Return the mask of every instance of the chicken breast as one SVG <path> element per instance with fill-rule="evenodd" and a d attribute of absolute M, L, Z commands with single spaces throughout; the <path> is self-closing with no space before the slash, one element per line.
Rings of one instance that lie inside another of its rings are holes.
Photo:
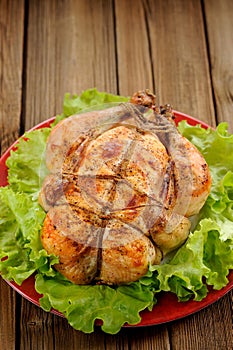
<path fill-rule="evenodd" d="M 44 224 L 41 237 L 42 244 L 47 251 L 59 256 L 59 263 L 54 267 L 75 284 L 97 283 L 116 284 L 132 282 L 146 274 L 149 264 L 159 264 L 164 256 L 184 243 L 189 234 L 190 224 L 188 217 L 199 212 L 210 191 L 211 179 L 207 164 L 201 155 L 191 143 L 180 135 L 172 119 L 172 112 L 167 108 L 164 113 L 159 113 L 150 94 L 146 93 L 146 102 L 141 98 L 136 98 L 130 103 L 125 103 L 114 107 L 72 116 L 61 122 L 53 129 L 47 143 L 46 162 L 50 173 L 43 183 L 39 198 L 40 204 L 48 212 Z"/>

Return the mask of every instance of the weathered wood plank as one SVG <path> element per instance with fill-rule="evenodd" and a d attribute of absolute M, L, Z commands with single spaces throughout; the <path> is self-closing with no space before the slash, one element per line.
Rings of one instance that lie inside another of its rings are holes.
<path fill-rule="evenodd" d="M 207 45 L 205 34 L 202 10 L 200 2 L 194 1 L 158 1 L 156 2 L 150 1 L 147 6 L 149 17 L 148 19 L 151 36 L 151 41 L 157 43 L 154 47 L 152 43 L 152 51 L 154 74 L 160 94 L 161 103 L 170 102 L 174 108 L 198 118 L 214 126 L 215 120 L 214 103 L 211 89 L 211 81 L 208 58 Z M 229 300 L 226 298 L 207 309 L 189 318 L 172 324 L 171 331 L 171 346 L 175 349 L 196 348 L 210 349 L 231 348 L 231 342 L 230 333 L 231 325 L 229 305 Z M 229 336 L 224 336 L 224 329 L 219 326 L 219 317 L 225 320 L 223 325 L 228 326 L 227 332 Z M 212 341 L 211 346 L 208 342 L 210 331 Z M 191 339 L 189 336 L 191 328 L 193 332 Z M 208 323 L 212 321 L 212 326 L 211 331 Z M 219 17 L 216 11 L 215 16 Z"/>
<path fill-rule="evenodd" d="M 26 129 L 51 116 L 62 111 L 62 100 L 65 92 L 78 93 L 87 88 L 96 87 L 101 90 L 115 93 L 117 88 L 116 79 L 116 70 L 112 5 L 111 1 L 77 1 L 73 0 L 65 1 L 37 1 L 31 0 L 29 4 L 29 12 L 27 58 L 26 101 Z"/>
<path fill-rule="evenodd" d="M 146 328 L 130 329 L 126 329 L 128 337 L 128 341 L 130 345 L 129 349 L 136 350 L 145 350 L 158 349 L 169 350 L 171 349 L 168 331 L 168 327 L 165 325 L 160 325 L 158 326 L 154 326 Z"/>
<path fill-rule="evenodd" d="M 35 350 L 44 349 L 48 350 L 54 348 L 53 325 L 53 316 L 44 312 L 39 308 L 33 305 L 28 301 L 22 299 L 22 311 L 20 321 L 20 342 L 18 345 L 22 349 L 31 349 Z"/>
<path fill-rule="evenodd" d="M 175 108 L 204 120 L 214 125 L 214 112 L 204 33 L 204 26 L 200 3 L 196 1 L 116 1 L 115 15 L 116 19 L 117 55 L 118 67 L 116 65 L 114 39 L 114 19 L 111 1 L 43 1 L 33 1 L 29 2 L 29 20 L 27 50 L 27 62 L 25 104 L 26 129 L 60 111 L 64 92 L 78 93 L 85 88 L 96 86 L 100 89 L 112 92 L 117 92 L 117 74 L 120 93 L 129 95 L 136 90 L 147 87 L 154 89 L 154 84 L 159 89 L 161 102 L 171 102 Z M 133 349 L 178 349 L 209 349 L 225 349 L 232 348 L 230 302 L 230 294 L 216 304 L 197 314 L 166 326 L 137 329 L 123 329 L 117 336 L 105 335 L 97 328 L 95 334 L 87 335 L 73 330 L 64 319 L 44 312 L 27 301 L 22 299 L 20 326 L 21 330 L 21 339 L 17 347 L 23 349 L 62 349 L 66 348 L 83 349 Z M 15 310 L 15 293 L 1 281 L 0 290 L 3 300 L 7 300 L 8 305 L 1 304 L 0 316 L 4 318 L 4 324 L 1 320 L 0 330 L 1 346 L 8 349 L 15 349 L 15 320 L 11 317 Z M 4 136 L 4 130 L 1 123 L 0 133 L 3 147 L 11 143 L 18 132 L 19 124 L 17 128 L 7 120 L 8 108 L 0 106 L 0 112 L 4 111 L 4 121 L 8 136 Z M 10 68 L 0 70 L 0 76 L 12 76 L 12 66 L 18 71 L 18 66 L 12 58 Z M 11 30 L 1 25 L 9 21 L 0 13 L 0 33 Z M 20 30 L 12 32 L 11 40 L 18 37 Z M 8 85 L 8 93 L 13 83 L 4 78 Z M 17 17 L 19 2 L 8 1 L 6 5 L 17 3 Z M 7 49 L 0 57 L 7 57 Z M 10 103 L 10 99 L 5 98 L 4 103 Z M 211 343 L 207 342 L 211 333 Z M 20 111 L 16 118 L 20 120 Z M 21 97 L 17 100 L 21 104 Z"/>
<path fill-rule="evenodd" d="M 16 293 L 1 278 L 0 283 L 0 333 L 1 345 L 2 349 L 15 350 L 15 345 L 17 341 L 16 336 L 16 329 L 15 325 L 16 315 L 15 317 L 16 311 Z"/>
<path fill-rule="evenodd" d="M 116 0 L 115 3 L 116 29 L 117 48 L 118 68 L 119 93 L 126 96 L 131 95 L 135 92 L 147 88 L 154 90 L 153 72 L 152 70 L 150 52 L 150 41 L 149 41 L 147 24 L 145 18 L 145 13 L 143 3 L 143 1 L 137 1 L 131 0 L 127 1 L 121 0 Z"/>
<path fill-rule="evenodd" d="M 210 74 L 209 70 L 201 2 L 196 0 L 184 1 L 181 0 L 175 1 L 170 0 L 166 1 L 159 0 L 157 1 L 144 1 L 145 5 L 150 35 L 154 75 L 157 88 L 160 94 L 160 99 L 161 103 L 170 103 L 175 109 L 188 114 L 205 121 L 214 126 L 215 120 L 214 107 L 212 97 Z"/>
<path fill-rule="evenodd" d="M 208 38 L 211 67 L 211 72 L 213 84 L 213 88 L 215 97 L 217 114 L 217 118 L 219 122 L 226 121 L 229 123 L 229 130 L 233 133 L 233 19 L 232 21 L 233 13 L 233 2 L 226 0 L 217 1 L 213 0 L 205 0 L 204 4 L 206 21 Z"/>
<path fill-rule="evenodd" d="M 232 327 L 232 318 L 230 306 L 230 293 L 216 303 L 201 311 L 183 320 L 175 322 L 177 323 L 171 327 L 171 338 L 172 349 L 176 350 L 183 349 L 191 349 L 220 350 L 231 349 L 233 348 Z"/>
<path fill-rule="evenodd" d="M 100 90 L 108 91 L 113 93 L 117 93 L 116 66 L 114 36 L 114 22 L 112 1 L 77 1 L 73 0 L 65 1 L 35 1 L 29 1 L 28 16 L 26 90 L 25 101 L 25 123 L 26 129 L 51 116 L 62 111 L 62 100 L 65 92 L 78 93 L 87 88 L 96 87 Z M 94 334 L 88 335 L 76 331 L 70 327 L 65 319 L 46 313 L 25 300 L 22 300 L 21 336 L 20 349 L 63 349 L 67 347 L 71 349 L 104 349 L 104 334 L 98 329 Z"/>
<path fill-rule="evenodd" d="M 147 88 L 153 89 L 155 85 L 161 103 L 171 103 L 174 108 L 204 120 L 214 126 L 215 120 L 207 53 L 201 4 L 196 1 L 185 2 L 181 1 L 128 1 L 116 0 L 116 17 L 119 87 L 122 94 L 130 94 L 136 90 Z"/>
<path fill-rule="evenodd" d="M 216 122 L 208 58 L 208 49 L 205 34 L 205 28 L 201 3 L 197 1 L 126 1 L 116 0 L 116 17 L 118 64 L 118 73 L 120 93 L 128 94 L 135 90 L 152 86 L 154 75 L 155 86 L 159 93 L 160 103 L 171 103 L 174 108 L 200 119 L 214 126 Z M 225 345 L 229 345 L 231 340 L 223 340 L 223 329 L 218 324 L 219 313 L 223 305 L 225 305 L 225 328 L 227 324 L 229 333 L 231 325 L 229 317 L 229 301 L 227 297 L 220 303 L 189 318 L 171 324 L 170 331 L 172 335 L 170 339 L 172 348 L 177 349 L 191 348 L 195 349 L 202 348 L 200 344 L 208 344 L 209 331 L 208 322 L 212 321 L 215 334 L 212 334 L 213 343 Z M 190 341 L 189 335 L 191 328 L 195 334 Z M 148 72 L 152 67 L 151 78 L 148 79 Z M 157 339 L 156 335 L 152 340 L 153 347 Z M 146 86 L 141 86 L 142 81 Z"/>
<path fill-rule="evenodd" d="M 53 349 L 62 350 L 67 348 L 72 349 L 101 350 L 105 348 L 105 334 L 98 328 L 96 328 L 95 333 L 89 334 L 84 334 L 81 332 L 74 330 L 68 323 L 66 319 L 52 314 L 47 313 L 39 308 L 24 300 L 22 316 L 21 320 L 22 338 L 20 345 L 20 349 L 47 350 Z"/>
<path fill-rule="evenodd" d="M 24 1 L 20 1 L 16 2 L 12 0 L 0 0 L 0 151 L 3 153 L 18 136 L 20 124 L 22 89 L 23 50 L 24 22 Z"/>
<path fill-rule="evenodd" d="M 23 50 L 24 24 L 24 1 L 4 0 L 0 0 L 0 152 L 1 154 L 18 138 L 20 127 L 21 103 L 22 93 Z M 0 278 L 0 347 L 3 349 L 15 350 L 16 338 L 16 328 L 15 324 L 16 320 L 16 293 Z"/>

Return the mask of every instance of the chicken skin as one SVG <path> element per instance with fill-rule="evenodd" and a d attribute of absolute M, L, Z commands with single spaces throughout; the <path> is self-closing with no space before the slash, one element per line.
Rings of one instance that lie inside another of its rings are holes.
<path fill-rule="evenodd" d="M 156 106 L 154 95 L 147 91 L 133 95 L 131 102 L 102 110 L 89 112 L 72 116 L 59 123 L 52 131 L 47 143 L 46 163 L 50 173 L 44 181 L 39 198 L 40 204 L 47 213 L 41 236 L 42 243 L 47 252 L 59 256 L 59 263 L 53 266 L 72 282 L 78 284 L 98 283 L 117 284 L 132 282 L 145 275 L 150 264 L 159 264 L 166 254 L 182 245 L 189 235 L 190 225 L 189 217 L 198 213 L 204 204 L 210 191 L 211 179 L 208 167 L 204 159 L 197 149 L 186 139 L 180 135 L 174 123 L 171 108 L 166 106 L 162 111 Z"/>

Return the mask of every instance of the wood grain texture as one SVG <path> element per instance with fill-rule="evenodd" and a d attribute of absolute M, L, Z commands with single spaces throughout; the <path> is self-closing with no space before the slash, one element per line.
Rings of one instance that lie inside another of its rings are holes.
<path fill-rule="evenodd" d="M 27 59 L 26 102 L 25 125 L 27 129 L 41 121 L 62 112 L 62 103 L 65 92 L 76 93 L 91 87 L 96 87 L 100 90 L 115 93 L 117 88 L 116 77 L 116 68 L 114 38 L 113 14 L 111 1 L 86 1 L 66 0 L 37 1 L 31 0 L 29 6 Z"/>
<path fill-rule="evenodd" d="M 91 334 L 87 334 L 74 330 L 68 323 L 66 319 L 46 312 L 32 304 L 29 301 L 22 299 L 22 315 L 20 325 L 22 335 L 20 338 L 20 349 L 27 350 L 31 349 L 36 350 L 49 350 L 54 349 L 58 350 L 71 349 L 100 350 L 105 349 L 105 334 L 98 328 L 96 328 L 95 332 Z"/>
<path fill-rule="evenodd" d="M 4 152 L 9 145 L 17 138 L 19 133 L 21 109 L 22 89 L 23 52 L 24 22 L 24 1 L 4 0 L 0 0 L 0 152 Z"/>
<path fill-rule="evenodd" d="M 170 103 L 176 109 L 203 120 L 215 126 L 215 119 L 207 52 L 201 3 L 200 1 L 165 1 L 161 0 L 153 1 L 130 1 L 116 0 L 116 22 L 119 86 L 121 94 L 130 94 L 136 90 L 147 88 L 156 89 L 160 103 Z"/>
<path fill-rule="evenodd" d="M 15 350 L 16 336 L 15 318 L 16 310 L 16 294 L 6 283 L 6 282 L 1 279 L 0 282 L 0 335 L 1 343 L 0 348 L 3 349 Z"/>
<path fill-rule="evenodd" d="M 183 320 L 178 321 L 171 326 L 171 337 L 170 337 L 172 349 L 176 350 L 183 349 L 218 350 L 231 350 L 233 347 L 233 341 L 231 325 L 232 321 L 232 314 L 229 307 L 230 303 L 230 293 L 216 303 L 201 311 Z M 226 324 L 230 325 L 226 328 Z"/>
<path fill-rule="evenodd" d="M 55 1 L 30 1 L 28 10 L 27 61 L 25 117 L 25 125 L 26 129 L 53 115 L 62 111 L 62 100 L 65 92 L 78 93 L 87 88 L 96 87 L 100 90 L 116 93 L 117 89 L 113 11 L 111 1 Z M 65 319 L 46 313 L 25 300 L 22 300 L 21 332 L 25 335 L 21 339 L 21 349 L 65 349 L 68 345 L 69 349 L 104 349 L 104 333 L 97 329 L 94 334 L 88 335 L 76 331 L 70 327 Z M 60 336 L 54 338 L 54 332 Z"/>
<path fill-rule="evenodd" d="M 211 125 L 215 126 L 215 118 L 208 61 L 201 2 L 194 0 L 186 1 L 180 0 L 174 1 L 170 0 L 166 1 L 161 0 L 153 1 L 144 1 L 144 5 L 146 10 L 151 43 L 151 48 L 155 80 L 161 103 L 170 103 L 175 109 L 207 122 Z"/>
<path fill-rule="evenodd" d="M 170 102 L 174 108 L 197 117 L 210 124 L 215 125 L 214 94 L 218 121 L 225 119 L 226 111 L 231 111 L 232 93 L 232 48 L 223 49 L 232 39 L 231 16 L 225 14 L 232 10 L 231 2 L 226 0 L 219 2 L 211 0 L 202 1 L 142 0 L 89 1 L 75 0 L 30 0 L 26 11 L 24 52 L 23 52 L 24 1 L 0 0 L 0 137 L 2 150 L 9 146 L 18 135 L 21 120 L 21 128 L 28 128 L 53 115 L 61 112 L 64 92 L 78 93 L 87 88 L 95 86 L 101 90 L 128 95 L 139 89 L 148 88 L 158 90 L 161 103 Z M 97 326 L 93 334 L 84 334 L 73 329 L 65 319 L 45 312 L 19 296 L 1 279 L 0 284 L 0 349 L 39 350 L 89 349 L 94 350 L 171 350 L 229 350 L 233 348 L 232 324 L 232 292 L 214 304 L 192 316 L 169 324 L 145 328 L 124 328 L 116 335 L 104 334 Z M 23 53 L 25 60 L 25 85 L 22 86 Z M 225 82 L 223 87 L 221 80 L 222 75 Z M 19 297 L 21 301 L 16 308 Z M 215 21 L 219 14 L 219 22 Z M 224 58 L 220 57 L 223 50 Z"/>
<path fill-rule="evenodd" d="M 4 152 L 19 135 L 21 110 L 22 88 L 23 54 L 24 20 L 24 1 L 4 0 L 0 0 L 0 155 Z M 1 278 L 0 283 L 0 349 L 15 349 L 16 335 L 15 319 L 16 307 L 16 294 Z"/>
<path fill-rule="evenodd" d="M 137 90 L 139 84 L 139 89 L 143 88 L 139 83 L 143 82 L 148 87 L 152 86 L 154 77 L 156 89 L 159 95 L 160 103 L 171 103 L 174 108 L 203 120 L 212 126 L 216 124 L 208 57 L 208 49 L 205 34 L 205 25 L 200 1 L 121 1 L 116 1 L 118 67 L 118 73 L 120 92 L 127 93 L 128 89 Z M 217 349 L 220 344 L 222 348 L 231 344 L 231 321 L 229 317 L 229 300 L 224 299 L 223 304 L 216 304 L 206 311 L 201 312 L 194 316 L 172 324 L 170 329 L 171 335 L 171 347 L 175 349 Z M 221 308 L 225 305 L 223 317 L 227 317 L 229 326 L 227 330 L 228 337 L 223 337 L 224 331 L 218 324 L 213 314 L 219 315 Z M 208 321 L 203 323 L 206 317 L 211 322 L 214 329 L 213 340 L 212 344 L 208 343 L 209 332 Z M 148 73 L 152 68 L 151 79 L 148 79 Z M 193 336 L 189 337 L 190 329 L 193 330 Z M 131 55 L 127 55 L 128 45 Z M 156 335 L 152 342 L 156 342 Z"/>
<path fill-rule="evenodd" d="M 213 84 L 214 96 L 215 96 L 217 115 L 218 121 L 227 121 L 229 124 L 229 130 L 233 133 L 233 19 L 233 2 L 228 0 L 214 1 L 216 0 L 205 0 L 204 5 L 208 38 L 211 67 L 211 72 Z"/>
<path fill-rule="evenodd" d="M 128 338 L 129 350 L 145 350 L 158 349 L 169 350 L 171 349 L 170 345 L 170 341 L 168 331 L 168 327 L 165 325 L 161 325 L 157 326 L 154 326 L 146 328 L 139 328 L 125 329 L 124 332 L 127 333 Z"/>
<path fill-rule="evenodd" d="M 147 88 L 154 90 L 154 85 L 150 54 L 150 44 L 148 35 L 147 24 L 145 19 L 145 15 L 143 1 L 133 0 L 126 1 L 122 0 L 116 0 L 115 3 L 116 30 L 117 46 L 118 70 L 119 90 L 120 94 L 128 96 L 139 90 Z"/>

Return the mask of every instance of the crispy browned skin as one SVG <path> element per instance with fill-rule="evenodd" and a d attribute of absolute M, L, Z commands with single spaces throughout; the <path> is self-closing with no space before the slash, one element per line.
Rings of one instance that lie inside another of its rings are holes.
<path fill-rule="evenodd" d="M 93 282 L 112 284 L 126 283 L 137 280 L 147 272 L 149 264 L 159 264 L 164 255 L 180 246 L 188 237 L 190 226 L 188 217 L 199 212 L 209 194 L 211 183 L 209 169 L 204 159 L 193 145 L 179 134 L 173 122 L 173 114 L 169 105 L 159 109 L 155 103 L 155 96 L 148 91 L 134 94 L 130 103 L 107 109 L 70 117 L 58 124 L 52 132 L 47 145 L 47 164 L 51 174 L 45 179 L 40 195 L 40 203 L 48 213 L 43 227 L 41 239 L 45 249 L 59 257 L 59 263 L 54 267 L 75 284 L 86 284 Z"/>
<path fill-rule="evenodd" d="M 41 238 L 44 247 L 49 254 L 54 254 L 59 257 L 59 263 L 55 264 L 55 268 L 72 282 L 78 284 L 88 284 L 94 279 L 110 284 L 118 284 L 132 280 L 136 280 L 147 272 L 149 263 L 159 263 L 162 256 L 158 248 L 156 249 L 148 238 L 135 229 L 124 224 L 116 220 L 111 220 L 104 230 L 91 226 L 80 221 L 77 216 L 73 216 L 69 209 L 66 205 L 55 207 L 48 213 L 45 219 L 42 231 Z M 58 224 L 61 217 L 67 219 L 62 223 Z M 98 254 L 101 245 L 101 258 Z M 57 225 L 62 230 L 56 229 Z M 87 230 L 84 234 L 82 230 Z"/>
<path fill-rule="evenodd" d="M 46 217 L 42 231 L 41 239 L 44 247 L 49 254 L 54 254 L 59 257 L 59 263 L 54 265 L 57 270 L 74 283 L 83 284 L 87 284 L 91 282 L 93 278 L 96 274 L 97 268 L 97 257 L 98 251 L 89 246 L 79 243 L 74 240 L 63 235 L 55 226 L 48 213 Z"/>

